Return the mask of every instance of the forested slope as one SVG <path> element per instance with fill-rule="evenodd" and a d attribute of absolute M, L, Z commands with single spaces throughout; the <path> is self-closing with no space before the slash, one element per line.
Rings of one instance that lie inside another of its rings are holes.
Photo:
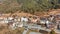
<path fill-rule="evenodd" d="M 20 10 L 24 12 L 32 13 L 32 14 L 36 12 L 48 11 L 49 10 L 59 8 L 59 6 L 57 2 L 57 0 L 0 0 L 0 13 L 13 13 Z"/>

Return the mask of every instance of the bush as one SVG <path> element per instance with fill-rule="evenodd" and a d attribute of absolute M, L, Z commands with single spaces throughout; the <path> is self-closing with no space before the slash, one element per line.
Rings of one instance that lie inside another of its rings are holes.
<path fill-rule="evenodd" d="M 50 34 L 56 34 L 54 30 L 51 30 Z"/>

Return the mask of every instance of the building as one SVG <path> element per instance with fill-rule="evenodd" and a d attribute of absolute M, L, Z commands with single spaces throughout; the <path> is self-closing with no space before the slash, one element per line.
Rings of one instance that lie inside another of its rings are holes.
<path fill-rule="evenodd" d="M 41 24 L 45 24 L 47 20 L 47 18 L 42 17 L 41 19 L 40 17 L 40 22 Z"/>
<path fill-rule="evenodd" d="M 28 22 L 28 18 L 24 17 L 21 17 L 21 22 Z"/>

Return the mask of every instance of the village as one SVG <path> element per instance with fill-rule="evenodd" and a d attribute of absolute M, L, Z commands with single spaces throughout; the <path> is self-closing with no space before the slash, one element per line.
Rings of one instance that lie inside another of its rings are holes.
<path fill-rule="evenodd" d="M 59 14 L 53 15 L 52 14 L 47 17 L 43 17 L 35 16 L 36 15 L 33 16 L 29 15 L 29 16 L 28 15 L 24 16 L 19 16 L 15 14 L 16 15 L 10 16 L 8 14 L 7 18 L 5 15 L 7 14 L 0 14 L 0 26 L 6 24 L 4 25 L 8 25 L 8 28 L 12 30 L 15 30 L 16 28 L 20 28 L 24 27 L 25 28 L 23 34 L 25 34 L 29 31 L 27 30 L 38 30 L 39 33 L 41 31 L 39 30 L 45 31 L 49 33 L 51 30 L 55 30 L 56 33 L 60 34 L 60 12 Z M 44 33 L 40 33 L 38 34 L 42 34 Z M 26 16 L 27 16 L 28 16 L 27 18 Z M 3 16 L 5 17 L 2 17 Z M 30 34 L 31 34 L 31 33 L 30 32 Z"/>

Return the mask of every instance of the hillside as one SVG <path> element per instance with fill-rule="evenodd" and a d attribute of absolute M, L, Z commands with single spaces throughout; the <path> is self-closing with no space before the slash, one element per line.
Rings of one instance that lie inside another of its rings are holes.
<path fill-rule="evenodd" d="M 59 14 L 60 16 L 60 6 L 59 2 L 56 1 L 58 0 L 50 0 L 52 1 L 48 0 L 0 0 L 0 18 L 4 18 L 14 16 L 12 15 L 16 16 L 15 15 L 19 18 L 23 16 L 29 17 L 30 16 L 34 16 L 43 17 L 47 17 L 51 15 L 55 15 Z M 22 28 L 15 29 L 17 30 L 12 30 L 8 28 L 8 25 L 4 24 L 0 24 L 0 34 L 22 34 L 22 33 L 24 30 L 23 26 Z M 58 19 L 59 19 L 59 18 L 58 17 Z"/>
<path fill-rule="evenodd" d="M 13 12 L 18 10 L 20 6 L 17 2 L 16 0 L 5 0 L 3 1 L 4 0 L 0 1 L 0 12 L 2 12 L 7 13 L 5 12 L 9 13 L 7 12 Z"/>
<path fill-rule="evenodd" d="M 53 0 L 53 3 L 52 1 L 42 0 L 0 0 L 0 13 L 13 13 L 17 11 L 21 12 L 19 11 L 21 11 L 34 14 L 36 12 L 45 12 L 49 10 L 59 8 L 58 4 L 55 3 L 57 3 L 56 0 Z M 58 7 L 57 8 L 57 6 L 58 6 Z"/>

